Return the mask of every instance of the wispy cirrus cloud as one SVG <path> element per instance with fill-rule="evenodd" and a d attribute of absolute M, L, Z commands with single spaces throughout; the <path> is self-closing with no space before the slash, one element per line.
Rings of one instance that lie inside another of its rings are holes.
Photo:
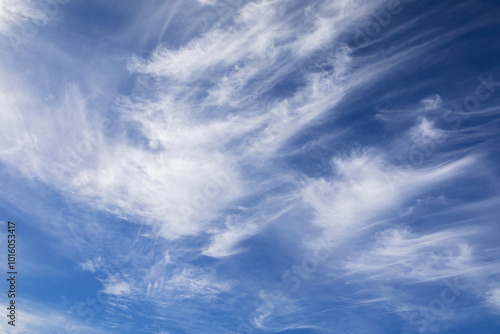
<path fill-rule="evenodd" d="M 0 33 L 8 35 L 12 32 L 14 28 L 18 29 L 22 25 L 32 20 L 43 21 L 49 19 L 43 12 L 40 7 L 37 6 L 35 1 L 27 0 L 28 1 L 14 0 L 2 0 L 0 3 Z"/>
<path fill-rule="evenodd" d="M 162 332 L 157 323 L 191 332 L 235 332 L 239 316 L 261 331 L 300 329 L 314 331 L 360 328 L 377 332 L 348 311 L 362 306 L 418 306 L 420 301 L 397 298 L 397 285 L 432 286 L 446 277 L 473 277 L 483 287 L 494 271 L 495 250 L 473 240 L 492 233 L 498 181 L 487 147 L 497 134 L 495 95 L 469 116 L 478 118 L 455 129 L 446 121 L 451 104 L 465 99 L 438 90 L 435 76 L 405 78 L 413 71 L 425 76 L 443 47 L 482 27 L 478 19 L 461 29 L 448 29 L 444 23 L 463 9 L 450 5 L 446 18 L 431 20 L 443 7 L 404 11 L 384 32 L 362 45 L 353 45 L 356 28 L 374 20 L 373 14 L 389 5 L 383 1 L 190 1 L 140 4 L 125 1 L 116 21 L 90 27 L 82 38 L 67 21 L 61 36 L 71 36 L 71 49 L 64 38 L 53 44 L 43 38 L 31 51 L 59 84 L 42 83 L 16 71 L 32 60 L 6 55 L 7 65 L 0 65 L 0 99 L 4 108 L 0 116 L 0 167 L 31 183 L 31 194 L 42 188 L 38 182 L 52 188 L 59 198 L 42 212 L 51 218 L 40 229 L 63 241 L 64 255 L 74 261 L 79 273 L 95 277 L 111 300 L 106 320 L 110 328 L 130 322 L 127 310 L 141 307 L 149 332 Z M 320 235 L 331 240 L 331 257 L 309 273 L 303 273 L 303 258 Z M 0 13 L 0 32 L 8 32 L 15 23 L 37 19 L 24 2 Z M 289 265 L 303 284 L 291 292 L 282 278 Z M 283 302 L 270 307 L 266 295 L 278 285 L 284 294 Z M 481 297 L 485 305 L 496 305 L 495 283 Z M 96 20 L 114 5 L 97 1 L 84 6 L 101 5 Z M 31 197 L 19 192 L 12 200 L 28 206 Z M 431 228 L 417 218 L 431 216 L 439 225 Z M 330 319 L 328 311 L 342 308 L 342 318 Z M 95 38 L 95 30 L 107 35 L 95 45 L 87 42 Z M 224 320 L 213 325 L 212 314 L 224 313 Z M 85 52 L 99 44 L 95 59 Z M 360 289 L 352 293 L 343 279 Z M 466 227 L 483 219 L 480 229 Z M 75 67 L 87 73 L 72 77 Z"/>
<path fill-rule="evenodd" d="M 325 179 L 311 180 L 305 184 L 303 195 L 304 201 L 310 204 L 315 211 L 315 224 L 324 228 L 326 233 L 333 239 L 343 240 L 351 234 L 355 236 L 360 231 L 382 221 L 386 215 L 390 213 L 399 208 L 408 200 L 441 183 L 456 177 L 465 172 L 466 168 L 475 162 L 479 157 L 466 157 L 460 160 L 446 164 L 418 169 L 409 169 L 401 170 L 396 166 L 384 160 L 383 156 L 374 151 L 354 152 L 351 157 L 334 158 L 333 165 L 336 176 L 330 181 Z"/>
<path fill-rule="evenodd" d="M 384 230 L 377 238 L 371 248 L 365 251 L 358 256 L 346 261 L 343 267 L 348 275 L 371 281 L 384 281 L 399 280 L 409 283 L 419 283 L 433 281 L 440 281 L 452 277 L 472 277 L 476 275 L 483 276 L 494 273 L 494 266 L 487 264 L 479 264 L 471 246 L 467 244 L 466 237 L 470 237 L 473 231 L 445 230 L 429 234 L 420 234 L 411 233 L 408 228 Z"/>

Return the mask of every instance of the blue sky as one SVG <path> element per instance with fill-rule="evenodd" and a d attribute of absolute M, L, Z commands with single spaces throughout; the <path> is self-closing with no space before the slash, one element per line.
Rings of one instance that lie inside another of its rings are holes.
<path fill-rule="evenodd" d="M 500 206 L 499 131 L 500 73 L 499 55 L 500 7 L 497 1 L 336 0 L 324 1 L 272 0 L 83 1 L 77 0 L 0 0 L 0 244 L 6 248 L 7 220 L 16 221 L 19 272 L 17 328 L 0 323 L 1 333 L 286 333 L 498 333 L 500 306 Z M 8 303 L 6 293 L 0 294 L 1 305 Z M 0 261 L 6 265 L 6 252 L 0 252 Z"/>

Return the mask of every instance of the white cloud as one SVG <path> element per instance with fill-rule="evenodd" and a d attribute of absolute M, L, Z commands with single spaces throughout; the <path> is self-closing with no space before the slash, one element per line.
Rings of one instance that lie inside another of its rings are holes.
<path fill-rule="evenodd" d="M 232 29 L 226 30 L 219 28 L 210 31 L 201 38 L 193 40 L 186 46 L 178 50 L 170 50 L 163 47 L 156 52 L 150 61 L 135 59 L 130 65 L 131 70 L 163 76 L 171 77 L 181 81 L 190 80 L 199 77 L 200 72 L 219 64 L 223 66 L 233 66 L 239 61 L 243 59 L 267 58 L 265 50 L 276 42 L 282 35 L 287 34 L 286 30 L 278 30 L 279 25 L 276 20 L 276 9 L 271 1 L 263 1 L 259 3 L 251 2 L 241 10 L 236 20 L 239 24 Z"/>
<path fill-rule="evenodd" d="M 439 281 L 452 277 L 481 275 L 490 270 L 487 266 L 479 265 L 471 247 L 466 243 L 466 237 L 471 235 L 471 231 L 448 230 L 427 234 L 414 234 L 407 228 L 393 228 L 384 231 L 378 235 L 374 245 L 359 255 L 345 262 L 344 267 L 348 275 L 353 275 L 362 279 L 382 281 L 401 281 L 413 283 L 431 281 Z"/>
<path fill-rule="evenodd" d="M 451 163 L 426 168 L 401 170 L 392 165 L 384 160 L 384 155 L 376 150 L 357 151 L 348 157 L 338 157 L 333 160 L 333 166 L 336 176 L 329 179 L 311 179 L 305 182 L 302 199 L 314 209 L 315 215 L 314 224 L 324 228 L 326 233 L 334 240 L 340 241 L 355 235 L 362 229 L 375 223 L 385 215 L 398 208 L 409 199 L 441 183 L 451 179 L 465 172 L 466 168 L 476 161 L 477 157 L 466 157 Z"/>
<path fill-rule="evenodd" d="M 421 100 L 421 102 L 424 106 L 426 111 L 433 110 L 437 109 L 443 106 L 443 102 L 441 97 L 439 94 L 436 94 L 429 96 Z"/>
<path fill-rule="evenodd" d="M 486 301 L 485 299 L 486 305 L 487 305 L 495 310 L 496 312 L 500 312 L 500 287 L 496 287 L 489 290 L 486 295 Z"/>
<path fill-rule="evenodd" d="M 26 80 L 16 78 L 15 72 L 2 67 L 0 82 L 0 156 L 1 162 L 21 171 L 28 177 L 50 184 L 72 202 L 79 202 L 140 224 L 153 225 L 151 232 L 140 235 L 150 241 L 160 236 L 173 252 L 162 250 L 146 264 L 126 261 L 128 276 L 117 274 L 103 281 L 105 293 L 125 299 L 147 297 L 154 301 L 194 299 L 214 300 L 222 293 L 232 292 L 233 283 L 223 280 L 215 272 L 186 266 L 178 256 L 185 248 L 201 247 L 191 252 L 221 259 L 240 252 L 239 244 L 266 228 L 274 215 L 266 213 L 264 222 L 247 217 L 227 218 L 226 210 L 253 195 L 261 198 L 268 188 L 262 183 L 293 183 L 293 193 L 300 184 L 291 172 L 277 168 L 265 176 L 272 181 L 259 182 L 254 172 L 278 156 L 288 142 L 328 112 L 331 121 L 339 114 L 351 112 L 337 108 L 345 96 L 361 97 L 363 85 L 375 85 L 380 77 L 417 55 L 427 53 L 431 43 L 397 51 L 392 48 L 371 54 L 353 52 L 341 39 L 382 1 L 339 1 L 306 3 L 278 1 L 251 1 L 237 12 L 233 22 L 216 23 L 181 47 L 162 45 L 147 58 L 133 57 L 128 64 L 132 74 L 153 80 L 144 89 L 146 95 L 119 96 L 113 110 L 117 125 L 115 134 L 99 132 L 105 110 L 90 108 L 92 98 L 80 92 L 85 91 L 74 85 L 48 99 Z M 346 156 L 339 154 L 332 161 L 332 177 L 305 179 L 301 197 L 314 211 L 314 224 L 337 242 L 348 242 L 373 227 L 382 225 L 385 218 L 396 216 L 407 201 L 470 171 L 470 167 L 484 162 L 477 156 L 467 155 L 454 161 L 434 159 L 422 166 L 399 170 L 384 147 L 361 150 Z M 345 275 L 363 280 L 435 281 L 447 277 L 489 272 L 490 267 L 477 264 L 473 246 L 465 239 L 469 232 L 450 230 L 425 234 L 403 229 L 389 229 L 379 235 L 374 244 L 344 263 Z M 441 140 L 444 135 L 431 119 L 431 111 L 442 106 L 441 97 L 434 95 L 422 100 L 420 109 L 416 109 L 417 123 L 401 140 L 402 145 L 410 146 L 424 139 Z M 0 32 L 9 32 L 14 25 L 37 17 L 21 1 L 15 1 L 14 12 L 0 6 Z M 79 263 L 80 269 L 94 273 L 103 269 L 102 260 L 98 258 Z M 301 82 L 284 97 L 276 89 L 289 76 Z M 254 323 L 262 327 L 271 320 L 271 310 L 259 307 Z M 194 244 L 173 239 L 201 235 L 210 239 Z M 163 27 L 162 36 L 174 15 L 181 11 L 177 0 Z M 335 51 L 321 56 L 322 65 L 311 61 L 315 52 L 326 52 L 333 44 Z M 497 290 L 492 288 L 487 299 L 491 305 L 498 305 Z M 204 5 L 217 5 L 216 0 L 197 0 Z M 90 85 L 95 91 L 98 81 L 91 75 Z M 261 210 L 268 203 L 255 206 Z"/>
<path fill-rule="evenodd" d="M 229 217 L 224 230 L 214 234 L 210 244 L 203 251 L 203 255 L 220 258 L 232 255 L 238 253 L 243 250 L 236 248 L 236 247 L 240 242 L 255 234 L 262 229 L 262 224 L 244 221 L 238 223 L 229 221 L 230 217 Z"/>
<path fill-rule="evenodd" d="M 104 283 L 104 293 L 116 296 L 124 296 L 128 295 L 133 292 L 132 286 L 130 282 L 122 280 L 120 280 L 114 277 L 110 277 L 102 283 Z"/>
<path fill-rule="evenodd" d="M 83 262 L 82 262 L 78 265 L 80 269 L 84 271 L 88 271 L 93 273 L 101 269 L 103 265 L 103 261 L 101 257 L 99 257 L 94 260 L 87 260 Z"/>
<path fill-rule="evenodd" d="M 22 113 L 17 112 L 27 107 L 27 103 L 23 101 L 23 94 L 18 90 L 11 89 L 16 85 L 18 80 L 13 79 L 9 86 L 5 80 L 0 80 L 0 89 L 3 93 L 0 93 L 0 100 L 4 106 L 3 111 L 0 116 L 0 125 L 1 129 L 0 138 L 0 155 L 4 158 L 12 158 L 13 155 L 26 149 L 31 144 L 33 144 L 33 139 L 28 133 L 25 120 Z"/>
<path fill-rule="evenodd" d="M 217 0 L 196 0 L 202 5 L 213 5 L 215 4 Z"/>
<path fill-rule="evenodd" d="M 30 0 L 0 0 L 0 33 L 8 35 L 12 32 L 13 28 L 17 28 L 19 36 L 21 31 L 20 26 L 30 22 L 47 22 L 48 18 L 46 14 L 37 5 L 36 1 Z"/>
<path fill-rule="evenodd" d="M 443 131 L 435 127 L 434 124 L 425 118 L 420 118 L 418 125 L 414 127 L 410 133 L 410 141 L 416 142 L 430 139 L 434 141 L 434 144 L 441 141 L 444 136 Z"/>
<path fill-rule="evenodd" d="M 201 298 L 209 300 L 216 298 L 218 294 L 230 291 L 232 284 L 218 279 L 214 271 L 206 271 L 201 269 L 189 268 L 185 268 L 171 275 L 167 278 L 163 277 L 157 277 L 157 279 L 149 283 L 147 289 L 147 295 L 159 299 L 173 299 L 178 300 L 196 298 Z"/>
<path fill-rule="evenodd" d="M 133 58 L 130 62 L 129 68 L 140 76 L 155 79 L 145 86 L 146 97 L 135 95 L 119 97 L 115 107 L 120 116 L 114 134 L 101 133 L 104 110 L 90 110 L 90 99 L 82 95 L 76 86 L 69 87 L 56 98 L 47 102 L 39 92 L 20 80 L 5 80 L 0 85 L 5 108 L 0 125 L 5 140 L 0 144 L 1 160 L 19 168 L 27 175 L 54 185 L 73 201 L 79 201 L 124 218 L 154 225 L 164 238 L 170 239 L 199 234 L 221 217 L 221 212 L 235 201 L 260 189 L 243 185 L 249 181 L 238 170 L 228 170 L 228 165 L 262 164 L 307 126 L 337 105 L 350 89 L 374 80 L 392 65 L 393 59 L 383 59 L 369 65 L 354 66 L 348 46 L 340 45 L 337 52 L 328 57 L 335 69 L 305 76 L 302 85 L 293 95 L 266 100 L 261 97 L 293 71 L 315 50 L 321 50 L 328 40 L 332 41 L 378 4 L 345 1 L 305 8 L 300 6 L 287 12 L 287 5 L 274 1 L 248 2 L 239 12 L 229 30 L 218 25 L 179 48 L 173 49 L 162 46 L 148 59 Z M 250 226 L 228 232 L 228 237 L 241 239 L 252 234 Z M 393 55 L 400 60 L 411 57 L 411 53 Z M 251 81 L 265 74 L 257 88 Z M 6 78 L 14 77 L 5 69 Z"/>
<path fill-rule="evenodd" d="M 3 320 L 0 324 L 0 330 L 3 333 L 51 333 L 55 331 L 63 333 L 90 333 L 103 334 L 108 332 L 101 329 L 88 321 L 89 313 L 94 311 L 90 307 L 82 310 L 83 316 L 76 314 L 71 315 L 67 312 L 55 309 L 45 304 L 36 303 L 28 300 L 18 300 L 19 306 L 23 305 L 19 312 L 15 328 L 8 325 Z"/>

